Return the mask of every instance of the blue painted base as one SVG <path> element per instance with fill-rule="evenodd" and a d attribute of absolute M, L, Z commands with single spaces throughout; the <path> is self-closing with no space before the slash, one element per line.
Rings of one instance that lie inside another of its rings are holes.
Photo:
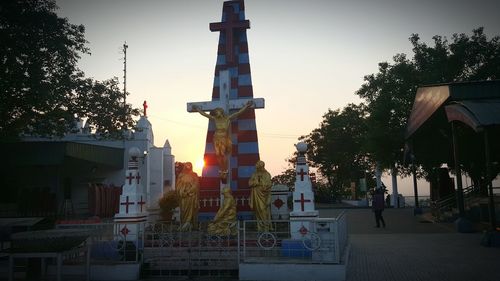
<path fill-rule="evenodd" d="M 199 213 L 198 217 L 198 221 L 201 222 L 205 222 L 212 221 L 215 216 L 215 213 L 211 213 L 206 212 L 202 213 Z"/>
<path fill-rule="evenodd" d="M 300 240 L 296 240 L 288 239 L 286 240 L 282 240 L 282 244 L 281 251 L 282 256 L 289 257 L 305 258 L 312 257 L 312 251 L 304 247 L 304 243 Z"/>
<path fill-rule="evenodd" d="M 216 214 L 217 213 L 211 213 L 206 212 L 202 213 L 199 213 L 198 217 L 198 221 L 201 222 L 208 222 L 212 221 Z M 253 213 L 251 212 L 238 212 L 237 215 L 237 220 L 243 221 L 246 220 L 253 220 L 255 219 Z"/>

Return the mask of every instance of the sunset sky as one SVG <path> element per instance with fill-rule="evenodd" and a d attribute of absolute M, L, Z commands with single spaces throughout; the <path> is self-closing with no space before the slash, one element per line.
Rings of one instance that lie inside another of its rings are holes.
<path fill-rule="evenodd" d="M 418 33 L 423 41 L 430 43 L 434 34 L 451 38 L 453 33 L 471 33 L 473 29 L 482 26 L 489 38 L 500 33 L 500 1 L 430 0 L 375 0 L 371 1 L 301 0 L 245 0 L 246 18 L 250 20 L 251 27 L 247 32 L 254 97 L 266 98 L 266 109 L 255 110 L 261 159 L 266 162 L 266 167 L 273 176 L 287 168 L 286 158 L 292 155 L 298 137 L 309 133 L 318 126 L 328 109 L 339 109 L 350 103 L 359 103 L 360 99 L 354 93 L 363 84 L 363 76 L 377 72 L 379 62 L 390 61 L 396 53 L 412 54 L 409 39 L 412 33 Z M 141 108 L 144 100 L 148 102 L 148 118 L 153 125 L 156 146 L 162 146 L 168 138 L 177 161 L 196 163 L 203 156 L 208 120 L 197 114 L 187 113 L 186 102 L 207 101 L 211 99 L 219 33 L 209 31 L 209 23 L 221 21 L 223 0 L 166 0 L 162 1 L 94 0 L 86 1 L 60 0 L 58 14 L 73 23 L 84 24 L 92 55 L 84 55 L 78 64 L 87 76 L 100 80 L 116 77 L 123 83 L 123 62 L 122 45 L 126 41 L 129 47 L 127 51 L 127 102 Z M 403 183 L 400 192 L 411 196 L 412 190 Z"/>

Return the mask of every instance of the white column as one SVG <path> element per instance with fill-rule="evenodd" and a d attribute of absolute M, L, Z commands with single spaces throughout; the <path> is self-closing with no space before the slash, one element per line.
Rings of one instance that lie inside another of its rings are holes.
<path fill-rule="evenodd" d="M 398 208 L 398 195 L 397 176 L 397 170 L 395 166 L 394 165 L 391 172 L 392 176 L 392 190 L 391 203 L 394 208 Z"/>

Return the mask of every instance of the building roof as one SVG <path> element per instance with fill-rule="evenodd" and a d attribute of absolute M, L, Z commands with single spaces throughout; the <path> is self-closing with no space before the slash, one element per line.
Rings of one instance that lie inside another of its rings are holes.
<path fill-rule="evenodd" d="M 63 141 L 55 142 L 40 141 L 38 142 L 24 142 L 6 143 L 2 144 L 5 155 L 5 164 L 13 166 L 45 166 L 62 165 L 66 157 L 97 163 L 120 169 L 123 167 L 123 148 L 116 148 L 104 146 Z"/>
<path fill-rule="evenodd" d="M 418 88 L 412 110 L 408 122 L 405 138 L 407 139 L 411 138 L 413 134 L 441 110 L 446 110 L 446 115 L 449 121 L 459 120 L 471 126 L 476 131 L 485 126 L 496 125 L 500 125 L 500 80 L 492 81 L 468 82 L 425 86 Z"/>

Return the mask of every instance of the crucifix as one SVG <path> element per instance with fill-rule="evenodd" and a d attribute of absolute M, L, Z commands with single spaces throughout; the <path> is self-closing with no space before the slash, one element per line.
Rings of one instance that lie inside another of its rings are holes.
<path fill-rule="evenodd" d="M 227 181 L 231 179 L 230 172 L 230 159 L 232 146 L 231 139 L 231 130 L 230 125 L 232 120 L 249 108 L 264 108 L 264 98 L 252 98 L 230 99 L 230 75 L 229 70 L 221 70 L 219 73 L 219 100 L 215 100 L 207 102 L 197 102 L 187 103 L 187 112 L 197 112 L 215 122 L 215 127 L 214 140 L 213 140 L 215 152 L 219 166 L 219 172 L 221 180 L 221 192 Z M 230 110 L 238 110 L 237 112 L 230 114 Z M 204 113 L 211 110 L 211 114 Z"/>

